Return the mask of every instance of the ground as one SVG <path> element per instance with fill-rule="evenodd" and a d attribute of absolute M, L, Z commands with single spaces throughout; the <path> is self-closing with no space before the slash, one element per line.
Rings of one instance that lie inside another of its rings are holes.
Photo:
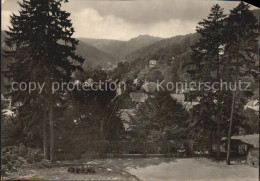
<path fill-rule="evenodd" d="M 194 158 L 192 159 L 177 159 L 169 162 L 161 163 L 157 165 L 153 165 L 142 168 L 129 168 L 128 170 L 131 174 L 135 175 L 140 179 L 146 181 L 150 180 L 157 181 L 258 181 L 258 168 L 254 168 L 247 165 L 225 165 L 225 162 L 218 163 L 205 158 Z"/>
<path fill-rule="evenodd" d="M 205 158 L 187 158 L 183 159 L 167 158 L 114 158 L 112 159 L 105 159 L 83 160 L 75 162 L 73 163 L 87 163 L 93 165 L 97 168 L 102 168 L 106 169 L 106 173 L 93 175 L 75 174 L 67 173 L 67 166 L 65 166 L 69 162 L 60 162 L 60 164 L 64 166 L 49 169 L 44 168 L 44 169 L 22 171 L 23 174 L 10 175 L 8 178 L 17 178 L 22 175 L 23 178 L 56 179 L 76 179 L 115 180 L 131 180 L 156 181 L 258 181 L 258 169 L 244 164 L 235 164 L 227 166 L 224 161 L 218 162 Z"/>

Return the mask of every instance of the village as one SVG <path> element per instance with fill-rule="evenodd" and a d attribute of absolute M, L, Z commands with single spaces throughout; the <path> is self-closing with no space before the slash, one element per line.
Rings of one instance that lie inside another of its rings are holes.
<path fill-rule="evenodd" d="M 134 79 L 132 84 L 140 88 L 128 94 L 128 98 L 132 103 L 132 107 L 125 109 L 116 109 L 115 115 L 119 117 L 123 124 L 124 130 L 126 134 L 125 138 L 118 141 L 97 141 L 85 142 L 84 147 L 81 146 L 80 150 L 86 150 L 94 145 L 99 145 L 106 148 L 106 150 L 103 154 L 104 159 L 98 159 L 99 156 L 95 154 L 90 157 L 91 153 L 89 152 L 84 153 L 84 156 L 78 161 L 69 162 L 59 161 L 57 163 L 59 172 L 62 173 L 67 172 L 66 167 L 76 163 L 80 165 L 92 165 L 95 170 L 101 165 L 106 165 L 109 173 L 122 167 L 133 175 L 136 175 L 145 180 L 153 176 L 153 172 L 148 175 L 147 170 L 144 172 L 134 169 L 140 165 L 150 165 L 151 173 L 153 169 L 159 169 L 161 164 L 166 162 L 173 163 L 176 158 L 184 164 L 183 167 L 179 164 L 178 165 L 182 170 L 179 172 L 184 172 L 188 171 L 184 163 L 186 162 L 195 166 L 201 162 L 207 165 L 207 160 L 201 158 L 210 157 L 214 154 L 216 154 L 217 148 L 215 144 L 210 152 L 206 149 L 197 149 L 197 144 L 195 140 L 180 139 L 176 140 L 169 140 L 162 142 L 160 141 L 160 137 L 157 132 L 152 133 L 150 139 L 140 141 L 131 137 L 133 131 L 133 127 L 137 126 L 132 118 L 135 117 L 136 110 L 140 105 L 145 103 L 147 99 L 154 99 L 157 91 L 157 86 L 156 82 Z M 237 158 L 231 163 L 236 164 L 250 165 L 254 167 L 258 165 L 259 161 L 257 153 L 259 152 L 259 134 L 254 134 L 248 135 L 241 132 L 239 136 L 232 136 L 232 154 Z M 188 100 L 184 96 L 188 93 L 183 90 L 171 94 L 171 98 L 181 104 L 189 113 L 193 107 L 199 104 L 199 100 Z M 1 95 L 1 100 L 5 109 L 1 110 L 5 117 L 15 117 L 15 107 L 12 107 L 11 100 Z M 165 64 L 157 64 L 157 62 L 164 62 L 162 61 L 150 60 L 149 63 L 141 74 L 146 79 L 150 71 L 159 70 L 161 66 L 165 67 Z M 245 110 L 251 110 L 253 114 L 259 116 L 259 103 L 257 99 L 253 100 L 249 100 L 244 107 Z M 227 153 L 226 137 L 221 138 L 221 151 L 222 159 L 224 159 Z M 127 175 L 122 176 L 120 172 L 120 179 L 136 179 L 136 177 Z M 65 151 L 62 147 L 58 147 L 57 157 Z M 30 168 L 23 174 L 25 179 L 30 172 L 31 174 Z M 56 172 L 54 174 L 59 179 L 64 178 Z M 119 88 L 116 93 L 120 95 L 124 92 Z M 1 126 L 5 127 L 10 125 L 10 123 L 6 122 Z M 81 175 L 72 176 L 70 177 L 80 178 L 83 176 Z M 47 175 L 42 174 L 41 178 L 47 178 Z M 47 169 L 41 171 L 51 174 Z M 195 159 L 191 163 L 187 158 Z M 170 179 L 170 177 L 161 177 L 166 180 Z M 94 178 L 104 178 L 99 176 L 94 176 Z M 78 121 L 74 120 L 74 124 L 77 125 Z M 133 162 L 131 166 L 129 165 L 128 161 Z M 202 175 L 203 179 L 208 176 Z M 219 170 L 220 173 L 225 170 Z M 37 175 L 38 171 L 33 174 Z M 1 140 L 5 140 L 4 136 Z M 239 174 L 239 170 L 235 174 Z M 159 180 L 160 176 L 157 175 L 158 179 Z M 218 179 L 216 175 L 216 180 Z"/>
<path fill-rule="evenodd" d="M 259 50 L 260 42 L 259 35 L 260 9 L 242 1 L 220 2 L 197 2 L 190 0 L 140 1 L 18 0 L 20 1 L 3 0 L 3 22 L 1 34 L 1 179 L 6 180 L 115 180 L 140 181 L 259 181 Z"/>

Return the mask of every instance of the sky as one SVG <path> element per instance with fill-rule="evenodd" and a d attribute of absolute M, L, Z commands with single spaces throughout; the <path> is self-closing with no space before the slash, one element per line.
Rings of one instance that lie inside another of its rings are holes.
<path fill-rule="evenodd" d="M 195 32 L 197 23 L 208 15 L 212 6 L 217 3 L 225 9 L 225 13 L 229 13 L 230 10 L 237 6 L 239 2 L 234 1 L 226 2 L 228 1 L 198 0 L 71 0 L 63 5 L 62 9 L 71 13 L 70 20 L 71 18 L 75 30 L 74 37 L 81 38 L 115 39 L 120 40 L 128 40 L 137 36 L 146 34 L 159 37 L 166 38 Z M 19 5 L 17 4 L 17 0 L 2 0 L 2 29 L 6 30 L 9 25 L 10 18 L 10 14 L 17 13 L 19 9 Z"/>

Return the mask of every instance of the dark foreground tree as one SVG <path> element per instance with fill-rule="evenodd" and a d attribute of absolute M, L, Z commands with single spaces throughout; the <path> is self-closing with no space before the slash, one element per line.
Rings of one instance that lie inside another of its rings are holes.
<path fill-rule="evenodd" d="M 201 22 L 199 24 L 196 31 L 200 34 L 200 40 L 192 47 L 191 62 L 184 65 L 189 67 L 188 73 L 190 74 L 193 81 L 198 82 L 209 82 L 211 85 L 216 82 L 218 83 L 214 90 L 212 89 L 208 89 L 204 86 L 199 87 L 201 90 L 193 91 L 190 95 L 191 97 L 196 98 L 200 97 L 200 104 L 199 109 L 197 116 L 197 121 L 200 126 L 204 133 L 208 132 L 207 136 L 211 144 L 213 135 L 216 135 L 217 149 L 217 158 L 220 159 L 220 147 L 221 133 L 222 111 L 221 107 L 222 97 L 222 93 L 219 88 L 221 79 L 221 72 L 223 68 L 222 61 L 222 56 L 224 40 L 223 34 L 224 28 L 224 20 L 226 16 L 223 9 L 217 4 L 212 7 L 209 16 Z M 205 138 L 203 135 L 203 139 Z"/>
<path fill-rule="evenodd" d="M 253 67 L 255 67 L 255 62 L 257 58 L 257 39 L 258 33 L 257 24 L 257 20 L 253 14 L 249 9 L 250 6 L 242 2 L 236 7 L 232 10 L 226 22 L 226 28 L 225 35 L 226 39 L 225 54 L 227 63 L 227 78 L 235 84 L 240 80 L 246 80 L 249 76 L 253 77 L 252 74 Z M 232 101 L 230 117 L 229 121 L 228 140 L 227 157 L 226 161 L 229 166 L 230 162 L 230 150 L 232 131 L 233 124 L 237 114 L 242 105 L 243 108 L 245 104 L 246 95 L 248 95 L 246 91 L 241 92 L 237 86 L 232 92 Z"/>
<path fill-rule="evenodd" d="M 9 77 L 11 81 L 20 83 L 25 82 L 28 86 L 30 82 L 46 83 L 44 91 L 39 95 L 38 89 L 30 94 L 25 91 L 14 91 L 9 95 L 13 98 L 13 103 L 19 103 L 18 109 L 23 108 L 23 113 L 26 113 L 31 116 L 38 116 L 34 119 L 40 121 L 43 117 L 43 129 L 45 129 L 47 120 L 49 121 L 50 127 L 50 160 L 54 162 L 54 117 L 53 108 L 61 93 L 52 94 L 51 86 L 54 81 L 59 82 L 70 80 L 72 72 L 80 68 L 79 64 L 83 62 L 83 58 L 76 55 L 75 52 L 78 41 L 72 38 L 74 31 L 71 21 L 68 19 L 70 15 L 68 12 L 61 10 L 62 3 L 69 1 L 65 0 L 24 0 L 19 4 L 21 8 L 18 15 L 13 14 L 11 17 L 11 26 L 7 32 L 8 37 L 5 41 L 11 50 L 4 52 L 6 57 L 11 61 L 9 68 L 5 75 Z M 44 157 L 47 158 L 46 139 L 46 130 L 43 130 L 44 148 Z M 37 112 L 31 112 L 30 108 L 36 105 L 41 108 L 34 110 Z M 24 122 L 32 121 L 29 117 Z M 40 125 L 38 121 L 36 124 Z"/>
<path fill-rule="evenodd" d="M 116 106 L 119 101 L 116 92 L 113 88 L 111 82 L 107 81 L 107 75 L 104 71 L 98 70 L 91 70 L 75 75 L 75 80 L 78 80 L 78 84 L 82 87 L 84 83 L 88 82 L 89 85 L 100 81 L 105 84 L 101 85 L 100 89 L 94 90 L 86 86 L 84 90 L 76 90 L 68 92 L 68 96 L 66 96 L 66 110 L 57 134 L 61 139 L 57 140 L 62 151 L 72 154 L 77 157 L 85 153 L 95 152 L 96 153 L 102 153 L 109 148 L 111 149 L 111 145 L 101 144 L 110 141 L 116 141 L 120 139 L 123 131 L 123 125 L 121 121 L 117 116 L 118 107 Z M 94 87 L 99 87 L 99 84 Z"/>
<path fill-rule="evenodd" d="M 188 113 L 183 106 L 171 97 L 170 93 L 166 91 L 158 92 L 153 97 L 149 97 L 145 102 L 140 104 L 135 112 L 135 116 L 129 115 L 131 119 L 130 124 L 131 129 L 132 127 L 132 137 L 136 140 L 145 141 L 149 140 L 150 141 L 157 141 L 174 140 L 179 139 L 186 138 L 186 133 L 185 133 L 187 126 Z"/>

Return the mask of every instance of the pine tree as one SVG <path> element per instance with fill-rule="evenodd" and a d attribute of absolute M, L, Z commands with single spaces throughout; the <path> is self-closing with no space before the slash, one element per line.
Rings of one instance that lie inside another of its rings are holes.
<path fill-rule="evenodd" d="M 51 161 L 54 161 L 54 131 L 53 106 L 58 98 L 58 95 L 52 95 L 51 88 L 52 82 L 56 81 L 58 82 L 70 80 L 72 72 L 78 69 L 81 70 L 80 64 L 83 62 L 83 58 L 75 54 L 75 52 L 78 41 L 72 37 L 74 30 L 72 26 L 71 20 L 69 20 L 70 13 L 61 10 L 62 3 L 67 2 L 67 0 L 24 0 L 19 4 L 21 8 L 18 15 L 13 14 L 11 17 L 11 27 L 6 32 L 9 37 L 6 40 L 6 44 L 12 49 L 9 51 L 5 51 L 5 55 L 11 62 L 9 70 L 6 74 L 12 81 L 18 82 L 38 82 L 40 83 L 47 82 L 47 87 L 41 95 L 36 94 L 38 93 L 28 94 L 28 92 L 17 91 L 10 94 L 14 102 L 19 102 L 26 109 L 25 111 L 32 115 L 29 109 L 38 103 L 42 107 L 47 107 L 48 110 L 43 112 L 41 117 L 46 117 L 45 114 L 49 113 L 50 131 L 50 157 Z"/>
<path fill-rule="evenodd" d="M 225 17 L 223 8 L 222 8 L 217 4 L 211 8 L 211 12 L 208 17 L 201 22 L 199 22 L 199 25 L 196 30 L 200 35 L 200 39 L 196 44 L 192 46 L 191 62 L 184 65 L 189 67 L 188 73 L 191 75 L 192 80 L 199 82 L 210 82 L 212 85 L 214 82 L 218 82 L 217 90 L 220 86 L 222 65 L 222 59 L 221 55 L 223 51 L 224 37 L 222 36 L 224 28 L 224 21 Z M 212 124 L 207 128 L 213 129 L 209 132 L 213 133 L 216 132 L 217 150 L 217 158 L 220 159 L 220 144 L 221 114 L 221 101 L 221 91 L 205 90 L 205 87 L 200 87 L 200 90 L 195 92 L 189 93 L 193 98 L 200 97 L 200 103 L 206 105 L 201 105 L 201 110 L 208 109 L 204 112 L 207 114 L 207 118 L 205 119 L 205 114 L 199 114 L 203 117 L 197 119 L 204 124 L 209 124 L 207 120 L 211 120 Z M 213 138 L 209 135 L 209 139 Z M 211 105 L 210 107 L 207 105 Z"/>
<path fill-rule="evenodd" d="M 140 104 L 134 112 L 135 116 L 129 115 L 131 119 L 130 126 L 132 129 L 133 138 L 137 140 L 145 141 L 147 140 L 152 141 L 163 141 L 167 140 L 185 138 L 186 125 L 188 117 L 188 113 L 185 109 L 182 104 L 178 103 L 177 101 L 173 99 L 168 91 L 163 91 L 161 92 L 157 92 L 153 97 L 149 97 L 145 102 Z"/>
<path fill-rule="evenodd" d="M 257 30 L 257 20 L 251 11 L 249 10 L 250 6 L 242 2 L 236 7 L 232 10 L 226 22 L 226 29 L 225 34 L 226 40 L 225 53 L 227 64 L 227 75 L 228 79 L 236 84 L 238 80 L 242 80 L 249 76 L 253 77 L 252 76 L 252 69 L 255 65 L 255 63 L 257 56 Z M 230 150 L 232 130 L 235 119 L 241 110 L 245 103 L 245 92 L 241 92 L 237 87 L 232 93 L 232 100 L 230 117 L 229 121 L 228 140 L 227 157 L 226 162 L 228 166 L 230 163 Z"/>
<path fill-rule="evenodd" d="M 58 136 L 62 138 L 57 141 L 63 151 L 72 152 L 76 157 L 79 153 L 86 152 L 90 149 L 98 153 L 112 147 L 105 144 L 100 145 L 98 144 L 105 140 L 108 141 L 118 140 L 120 138 L 123 127 L 121 120 L 117 116 L 116 112 L 118 111 L 116 104 L 117 100 L 115 99 L 116 95 L 116 91 L 110 88 L 109 83 L 110 83 L 107 79 L 107 75 L 104 71 L 98 70 L 89 70 L 89 71 L 74 75 L 75 80 L 78 80 L 81 88 L 83 86 L 82 84 L 87 80 L 89 80 L 89 84 L 94 83 L 101 81 L 104 83 L 100 88 L 104 90 L 92 90 L 90 89 L 85 91 L 81 90 L 68 91 L 68 95 L 66 97 L 66 110 L 58 128 Z M 95 143 L 90 147 L 88 145 L 92 143 Z M 102 149 L 99 147 L 101 145 Z"/>

